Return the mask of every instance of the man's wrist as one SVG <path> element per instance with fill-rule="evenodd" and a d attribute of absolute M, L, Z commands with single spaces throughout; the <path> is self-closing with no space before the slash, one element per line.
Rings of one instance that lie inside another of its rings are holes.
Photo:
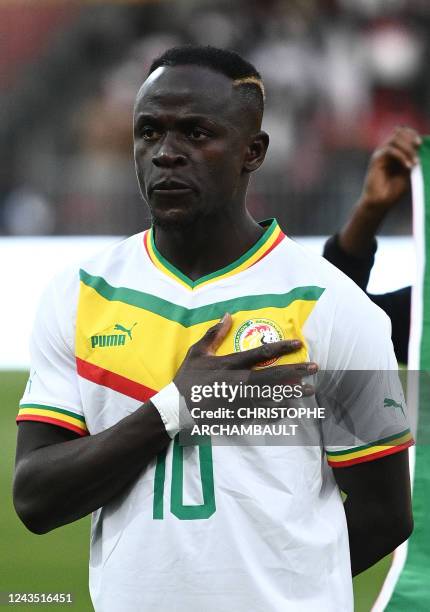
<path fill-rule="evenodd" d="M 159 413 L 168 434 L 172 439 L 183 429 L 190 428 L 194 423 L 186 404 L 184 398 L 173 381 L 157 393 L 150 400 Z"/>

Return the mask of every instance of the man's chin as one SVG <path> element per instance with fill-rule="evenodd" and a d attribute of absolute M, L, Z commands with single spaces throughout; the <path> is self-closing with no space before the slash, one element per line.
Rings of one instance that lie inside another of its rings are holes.
<path fill-rule="evenodd" d="M 190 227 L 195 223 L 203 216 L 201 210 L 194 210 L 173 209 L 169 210 L 151 210 L 152 223 L 154 226 L 166 229 L 178 229 Z"/>

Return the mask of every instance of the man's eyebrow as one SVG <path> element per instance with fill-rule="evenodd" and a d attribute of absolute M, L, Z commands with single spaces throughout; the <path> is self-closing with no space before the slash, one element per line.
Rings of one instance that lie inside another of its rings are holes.
<path fill-rule="evenodd" d="M 204 123 L 218 129 L 232 129 L 236 131 L 239 131 L 237 126 L 227 119 L 222 123 L 217 120 L 216 116 L 213 116 L 195 113 L 188 113 L 176 118 L 175 122 L 180 125 L 184 125 L 192 123 Z M 135 117 L 134 124 L 140 126 L 145 122 L 157 124 L 162 122 L 162 114 L 158 114 L 157 112 L 151 113 L 147 111 L 138 113 Z"/>
<path fill-rule="evenodd" d="M 158 121 L 159 119 L 157 116 L 149 113 L 137 113 L 135 116 L 135 123 L 140 123 L 144 121 Z"/>
<path fill-rule="evenodd" d="M 215 125 L 221 125 L 214 116 L 207 115 L 195 113 L 189 113 L 176 118 L 176 121 L 179 122 L 200 122 L 199 121 L 211 123 Z M 162 121 L 162 114 L 153 113 L 147 112 L 142 112 L 135 115 L 135 122 L 148 121 Z"/>
<path fill-rule="evenodd" d="M 226 127 L 218 121 L 216 117 L 212 116 L 199 114 L 195 113 L 190 113 L 178 118 L 178 123 L 186 124 L 193 123 L 205 123 L 211 125 L 216 128 L 221 128 Z"/>

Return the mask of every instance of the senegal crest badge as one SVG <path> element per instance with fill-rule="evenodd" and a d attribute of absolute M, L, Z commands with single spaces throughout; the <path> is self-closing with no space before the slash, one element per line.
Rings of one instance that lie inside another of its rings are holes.
<path fill-rule="evenodd" d="M 270 319 L 262 318 L 258 318 L 245 321 L 236 332 L 234 340 L 234 348 L 236 352 L 239 352 L 257 348 L 262 345 L 279 341 L 284 339 L 284 335 L 279 325 Z M 258 367 L 265 367 L 273 364 L 277 362 L 279 357 L 260 363 Z"/>

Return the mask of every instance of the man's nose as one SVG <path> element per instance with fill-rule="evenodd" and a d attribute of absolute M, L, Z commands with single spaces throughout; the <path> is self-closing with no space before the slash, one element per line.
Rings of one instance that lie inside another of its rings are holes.
<path fill-rule="evenodd" d="M 158 149 L 154 154 L 152 158 L 153 164 L 158 167 L 171 167 L 184 165 L 186 162 L 186 156 L 182 153 L 178 143 L 173 135 L 167 134 L 164 138 Z"/>

